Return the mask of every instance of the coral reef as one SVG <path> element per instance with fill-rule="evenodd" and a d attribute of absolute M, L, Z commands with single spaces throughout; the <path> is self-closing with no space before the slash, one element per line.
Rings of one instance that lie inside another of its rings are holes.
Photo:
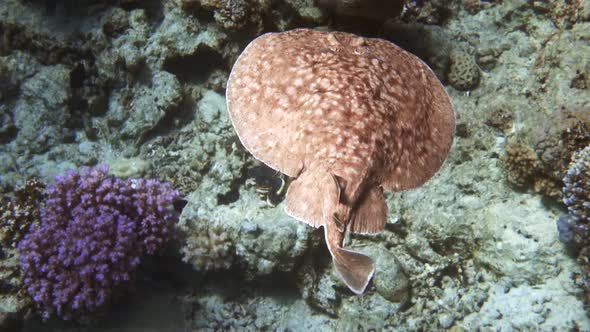
<path fill-rule="evenodd" d="M 241 28 L 251 20 L 254 21 L 258 21 L 261 17 L 254 17 L 257 9 L 262 1 L 256 1 L 256 4 L 252 4 L 250 0 L 239 0 L 235 1 L 219 0 L 202 0 L 198 1 L 191 0 L 187 1 L 182 1 L 182 5 L 183 9 L 189 11 L 195 6 L 196 1 L 203 9 L 213 11 L 214 20 L 225 29 L 234 29 Z"/>
<path fill-rule="evenodd" d="M 142 147 L 140 154 L 145 161 L 160 165 L 157 172 L 149 175 L 154 177 L 169 178 L 176 188 L 182 192 L 187 194 L 198 189 L 204 194 L 202 200 L 213 202 L 233 200 L 236 193 L 235 182 L 240 181 L 247 165 L 245 159 L 245 153 L 238 145 L 237 140 L 230 130 L 231 124 L 225 110 L 225 99 L 218 93 L 208 90 L 201 97 L 196 104 L 195 115 L 194 119 L 172 137 L 159 137 Z"/>
<path fill-rule="evenodd" d="M 578 224 L 565 212 L 556 231 L 556 213 L 545 200 L 550 195 L 562 203 L 564 179 L 574 154 L 588 146 L 588 125 L 590 49 L 590 1 L 542 1 L 460 0 L 406 1 L 401 16 L 384 24 L 318 7 L 313 0 L 254 0 L 232 1 L 196 0 L 146 1 L 0 0 L 0 192 L 14 202 L 12 191 L 33 177 L 45 182 L 68 169 L 105 161 L 118 176 L 150 177 L 172 182 L 188 199 L 180 219 L 189 238 L 214 228 L 213 238 L 233 247 L 231 267 L 211 274 L 195 271 L 171 250 L 165 258 L 148 259 L 138 272 L 134 297 L 118 306 L 112 317 L 87 329 L 150 328 L 208 330 L 222 329 L 297 330 L 452 330 L 590 330 L 584 297 L 589 298 L 590 248 L 581 246 L 576 260 L 558 238 L 580 241 L 589 237 L 570 226 Z M 322 251 L 322 230 L 312 231 L 285 216 L 279 198 L 276 209 L 259 197 L 259 191 L 276 185 L 249 172 L 255 165 L 232 132 L 225 106 L 224 92 L 228 74 L 238 54 L 251 39 L 264 32 L 319 26 L 385 38 L 422 57 L 443 81 L 449 71 L 451 51 L 468 50 L 482 71 L 478 88 L 466 92 L 448 88 L 457 112 L 457 141 L 441 173 L 428 185 L 414 191 L 386 196 L 390 215 L 383 235 L 351 238 L 351 245 L 379 248 L 391 263 L 382 280 L 377 274 L 366 295 L 360 298 L 347 293 L 331 273 L 330 257 Z M 22 285 L 13 249 L 3 247 L 0 257 L 0 309 L 11 321 L 24 319 L 23 331 L 79 331 L 81 326 L 57 320 L 42 322 L 22 316 L 32 304 Z M 506 148 L 522 166 L 534 165 L 535 172 L 521 168 L 506 181 Z M 410 297 L 401 308 L 395 293 L 406 275 Z M 542 196 L 528 190 L 514 190 L 513 181 L 542 191 Z M 169 288 L 162 288 L 162 273 L 172 279 Z M 175 268 L 185 270 L 187 279 L 176 279 Z M 146 294 L 153 291 L 162 294 L 155 301 Z"/>
<path fill-rule="evenodd" d="M 434 25 L 426 25 L 418 23 L 401 23 L 389 20 L 382 27 L 387 38 L 406 50 L 418 56 L 430 66 L 437 75 L 437 76 L 443 82 L 449 67 L 451 53 L 454 47 L 450 35 L 445 30 L 438 26 Z"/>
<path fill-rule="evenodd" d="M 188 239 L 190 247 L 191 238 L 197 239 L 202 236 L 206 236 L 202 229 L 223 229 L 224 235 L 215 237 L 224 239 L 221 249 L 231 243 L 233 248 L 228 253 L 236 252 L 231 268 L 237 270 L 248 280 L 268 278 L 271 274 L 292 272 L 310 248 L 309 237 L 312 230 L 302 223 L 293 223 L 288 216 L 284 214 L 280 208 L 272 208 L 258 197 L 253 186 L 249 188 L 242 186 L 237 194 L 240 199 L 224 204 L 217 204 L 217 198 L 208 193 L 208 185 L 193 192 L 187 196 L 188 203 L 183 209 L 179 224 L 179 228 L 183 236 Z M 203 270 L 202 259 L 194 260 L 197 269 Z M 212 243 L 210 239 L 201 238 L 200 243 Z M 232 257 L 226 255 L 225 260 Z M 191 249 L 182 249 L 186 251 Z"/>
<path fill-rule="evenodd" d="M 490 126 L 498 129 L 506 133 L 510 130 L 513 126 L 515 115 L 510 104 L 505 102 L 494 105 L 486 120 L 486 124 Z"/>
<path fill-rule="evenodd" d="M 590 271 L 590 144 L 588 146 L 574 155 L 566 175 L 563 180 L 564 184 L 563 191 L 563 202 L 567 208 L 567 212 L 559 217 L 557 221 L 557 227 L 560 240 L 568 245 L 576 251 L 578 261 L 582 268 L 583 273 L 577 277 L 578 285 L 584 290 L 583 299 L 587 305 L 590 304 L 590 279 L 589 275 Z"/>
<path fill-rule="evenodd" d="M 107 175 L 107 166 L 83 169 L 81 172 L 70 171 L 64 176 L 56 178 L 56 183 L 47 188 L 45 204 L 41 211 L 40 222 L 32 227 L 29 234 L 18 245 L 20 263 L 24 276 L 24 287 L 41 309 L 45 318 L 56 316 L 65 319 L 83 319 L 108 305 L 116 294 L 129 285 L 144 254 L 153 254 L 166 245 L 173 235 L 173 229 L 179 215 L 170 207 L 179 195 L 170 186 L 153 180 L 133 179 L 124 180 Z"/>
<path fill-rule="evenodd" d="M 24 185 L 13 190 L 9 193 L 3 193 L 0 197 L 0 331 L 17 331 L 16 326 L 20 325 L 24 313 L 31 307 L 31 300 L 22 287 L 22 278 L 18 262 L 18 256 L 16 252 L 17 245 L 29 231 L 32 225 L 38 224 L 41 204 L 44 199 L 44 184 L 35 179 L 30 179 Z"/>
<path fill-rule="evenodd" d="M 462 8 L 470 14 L 475 14 L 484 9 L 489 8 L 491 7 L 493 2 L 501 2 L 502 0 L 489 1 L 473 0 L 462 0 L 461 2 Z"/>
<path fill-rule="evenodd" d="M 586 247 L 590 245 L 590 144 L 586 148 L 575 154 L 566 175 L 563 180 L 564 184 L 563 191 L 563 202 L 567 208 L 567 213 L 559 217 L 557 221 L 557 226 L 560 239 L 563 243 L 571 244 L 578 247 Z"/>
<path fill-rule="evenodd" d="M 569 29 L 577 22 L 584 18 L 588 19 L 590 6 L 587 2 L 578 0 L 570 1 L 548 0 L 539 0 L 537 1 L 531 1 L 531 8 L 538 13 L 548 16 L 553 21 L 555 25 L 563 29 Z"/>
<path fill-rule="evenodd" d="M 29 153 L 38 153 L 44 151 L 50 146 L 63 142 L 71 133 L 66 124 L 70 117 L 66 110 L 66 106 L 71 96 L 70 75 L 68 68 L 62 65 L 57 65 L 43 68 L 30 79 L 23 83 L 20 88 L 25 97 L 19 100 L 14 109 L 14 123 L 18 131 L 15 141 L 18 150 Z M 36 109 L 35 113 L 25 112 L 29 109 Z"/>
<path fill-rule="evenodd" d="M 537 131 L 536 140 L 534 144 L 535 150 L 547 173 L 558 179 L 563 179 L 575 152 L 582 150 L 586 145 L 590 144 L 590 109 L 582 107 L 562 107 L 549 115 L 542 126 Z"/>
<path fill-rule="evenodd" d="M 474 56 L 463 50 L 454 50 L 450 56 L 450 65 L 447 74 L 447 81 L 455 88 L 462 91 L 473 90 L 478 86 L 480 79 L 480 70 L 473 57 Z"/>
<path fill-rule="evenodd" d="M 223 227 L 215 225 L 210 225 L 205 222 L 201 223 L 197 223 L 197 227 L 192 229 L 181 251 L 183 255 L 183 261 L 191 264 L 196 270 L 205 272 L 219 270 L 226 270 L 231 268 L 236 255 L 235 252 L 235 246 Z"/>
<path fill-rule="evenodd" d="M 349 16 L 357 18 L 361 18 L 382 21 L 391 18 L 395 18 L 401 13 L 404 1 L 392 0 L 341 0 L 317 0 L 318 5 L 321 7 L 326 8 L 340 15 Z"/>
<path fill-rule="evenodd" d="M 31 226 L 39 221 L 40 205 L 44 197 L 44 184 L 35 179 L 31 179 L 21 187 L 14 190 L 13 197 L 5 196 L 0 196 L 0 243 L 3 249 L 14 249 L 23 237 L 28 233 Z"/>
<path fill-rule="evenodd" d="M 541 193 L 550 198 L 560 200 L 562 196 L 562 180 L 566 173 L 573 155 L 590 143 L 590 112 L 582 108 L 566 108 L 562 108 L 550 114 L 536 131 L 536 135 L 531 139 L 535 143 L 529 144 L 525 143 L 526 139 L 515 137 L 510 138 L 505 148 L 506 152 L 503 161 L 507 174 L 508 181 L 516 186 L 524 188 L 532 184 L 535 191 Z"/>
<path fill-rule="evenodd" d="M 281 30 L 289 29 L 288 27 L 303 22 L 310 22 L 319 23 L 325 20 L 325 14 L 314 4 L 314 0 L 283 0 L 279 1 L 261 0 L 176 0 L 184 12 L 200 17 L 212 17 L 216 25 L 223 30 L 231 33 L 237 31 L 246 31 L 254 36 L 262 33 L 268 29 L 268 25 L 274 26 Z"/>
<path fill-rule="evenodd" d="M 435 1 L 407 1 L 405 5 L 405 9 L 402 16 L 402 19 L 407 22 L 417 22 L 432 25 L 442 25 L 460 10 L 460 1 L 455 0 L 453 1 L 433 0 Z"/>
<path fill-rule="evenodd" d="M 590 224 L 590 145 L 574 156 L 566 175 L 563 180 L 564 182 L 564 203 L 568 209 L 568 214 L 574 222 L 584 224 Z"/>
<path fill-rule="evenodd" d="M 503 164 L 507 172 L 507 177 L 508 181 L 519 187 L 525 187 L 531 184 L 535 179 L 535 175 L 539 172 L 540 162 L 534 150 L 528 146 L 511 141 L 505 147 L 506 152 L 503 159 Z"/>

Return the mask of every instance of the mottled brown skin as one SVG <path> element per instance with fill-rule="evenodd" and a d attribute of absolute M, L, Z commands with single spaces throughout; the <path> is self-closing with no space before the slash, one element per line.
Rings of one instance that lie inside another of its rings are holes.
<path fill-rule="evenodd" d="M 364 38 L 346 33 L 299 29 L 281 33 L 265 34 L 252 42 L 240 56 L 233 68 L 228 82 L 227 95 L 228 110 L 234 126 L 243 144 L 257 159 L 295 179 L 288 189 L 285 207 L 288 214 L 315 227 L 324 226 L 327 245 L 333 257 L 336 269 L 349 288 L 359 294 L 363 293 L 374 272 L 374 263 L 366 256 L 342 248 L 345 232 L 372 234 L 382 231 L 386 220 L 387 211 L 382 190 L 396 191 L 419 187 L 440 168 L 452 144 L 454 127 L 454 113 L 448 96 L 439 80 L 422 61 L 385 40 Z"/>

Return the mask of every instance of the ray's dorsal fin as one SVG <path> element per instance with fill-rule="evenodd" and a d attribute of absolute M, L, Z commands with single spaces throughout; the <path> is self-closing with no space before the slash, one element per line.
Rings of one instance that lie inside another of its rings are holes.
<path fill-rule="evenodd" d="M 286 200 L 285 211 L 291 216 L 314 227 L 318 227 L 324 224 L 325 217 L 324 213 L 334 209 L 329 208 L 337 205 L 340 198 L 340 187 L 334 184 L 334 179 L 330 173 L 311 170 L 304 170 L 297 179 L 291 182 L 287 191 Z"/>
<path fill-rule="evenodd" d="M 343 195 L 346 188 L 346 180 L 339 176 L 334 174 L 330 174 L 337 188 L 338 197 L 334 205 L 329 205 L 335 208 L 327 212 L 333 213 L 332 218 L 336 226 L 340 232 L 345 232 L 347 227 L 350 212 L 350 208 L 344 204 L 344 199 Z M 325 207 L 329 209 L 329 206 Z"/>
<path fill-rule="evenodd" d="M 368 191 L 354 211 L 349 228 L 350 232 L 364 234 L 374 234 L 379 233 L 384 230 L 387 216 L 387 206 L 384 199 L 383 190 L 381 187 L 374 187 Z"/>
<path fill-rule="evenodd" d="M 343 199 L 342 195 L 346 188 L 346 180 L 339 176 L 334 174 L 330 174 L 337 188 L 338 196 L 338 201 L 339 203 L 343 203 L 342 199 Z"/>

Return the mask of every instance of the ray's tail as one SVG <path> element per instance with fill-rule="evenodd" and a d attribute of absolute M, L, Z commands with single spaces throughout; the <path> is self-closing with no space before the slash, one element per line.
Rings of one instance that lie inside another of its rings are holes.
<path fill-rule="evenodd" d="M 338 230 L 334 224 L 324 224 L 327 245 L 332 256 L 334 266 L 337 272 L 346 285 L 356 294 L 363 294 L 375 271 L 375 264 L 371 258 L 361 253 L 355 251 L 342 248 L 342 242 L 344 234 Z"/>
<path fill-rule="evenodd" d="M 360 295 L 364 292 L 374 273 L 375 269 L 375 265 L 372 259 L 361 253 L 354 251 L 341 248 L 337 248 L 333 254 L 333 263 L 337 272 L 349 288 L 355 293 Z"/>

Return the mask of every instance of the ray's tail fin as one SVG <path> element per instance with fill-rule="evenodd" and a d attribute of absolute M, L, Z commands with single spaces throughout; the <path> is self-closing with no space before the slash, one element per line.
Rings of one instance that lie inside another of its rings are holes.
<path fill-rule="evenodd" d="M 359 295 L 363 294 L 375 271 L 375 265 L 372 259 L 365 255 L 355 251 L 342 248 L 345 234 L 351 214 L 351 207 L 343 204 L 343 193 L 346 187 L 346 181 L 333 174 L 330 174 L 329 181 L 324 177 L 326 192 L 330 195 L 323 195 L 323 200 L 321 203 L 321 218 L 324 229 L 326 243 L 333 259 L 333 263 L 337 273 L 346 285 L 355 293 Z M 370 214 L 360 212 L 359 218 L 359 226 L 355 229 L 360 232 L 364 231 L 368 232 L 379 228 L 379 220 L 377 220 L 376 227 L 366 227 L 366 223 L 364 219 L 374 219 L 381 214 Z M 371 203 L 362 205 L 370 205 L 374 201 L 379 202 L 378 197 L 383 201 L 382 195 L 369 198 L 362 201 Z"/>
<path fill-rule="evenodd" d="M 332 253 L 333 257 L 333 263 L 337 272 L 348 287 L 355 293 L 360 295 L 364 292 L 374 273 L 375 269 L 375 265 L 372 259 L 361 253 L 354 251 L 341 248 L 338 248 Z"/>

